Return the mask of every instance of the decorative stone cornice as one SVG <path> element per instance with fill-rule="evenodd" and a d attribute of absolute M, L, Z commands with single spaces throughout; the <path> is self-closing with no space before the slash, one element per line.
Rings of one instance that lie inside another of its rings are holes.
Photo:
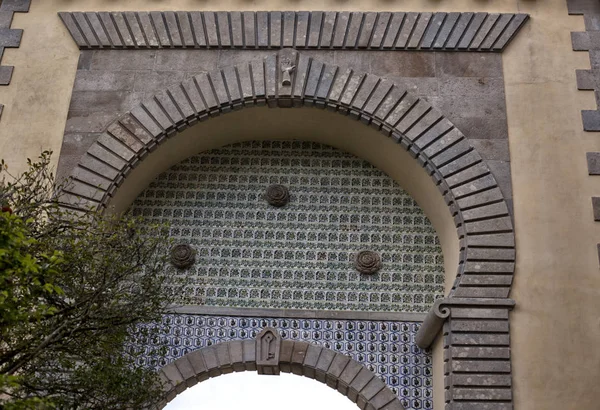
<path fill-rule="evenodd" d="M 63 12 L 59 15 L 80 49 L 113 48 L 241 48 L 249 49 L 286 48 L 400 50 L 425 50 L 430 51 L 445 50 L 499 52 L 503 51 L 528 18 L 527 14 L 502 13 L 416 12 L 367 12 L 277 11 L 215 12 L 157 11 L 151 12 Z"/>
<path fill-rule="evenodd" d="M 439 333 L 446 319 L 450 316 L 452 307 L 489 308 L 504 308 L 511 309 L 515 306 L 515 301 L 511 299 L 497 299 L 475 298 L 443 298 L 437 300 L 427 314 L 416 336 L 416 344 L 423 349 L 429 348 Z"/>

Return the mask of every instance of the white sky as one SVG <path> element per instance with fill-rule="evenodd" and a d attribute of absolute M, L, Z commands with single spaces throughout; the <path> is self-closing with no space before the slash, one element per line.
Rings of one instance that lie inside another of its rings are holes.
<path fill-rule="evenodd" d="M 245 372 L 228 374 L 206 380 L 184 391 L 166 406 L 164 410 L 189 410 L 193 409 L 210 410 L 269 410 L 273 409 L 300 410 L 356 410 L 357 406 L 346 397 L 330 387 L 315 380 L 300 376 L 284 373 L 278 376 L 259 375 L 255 372 Z"/>

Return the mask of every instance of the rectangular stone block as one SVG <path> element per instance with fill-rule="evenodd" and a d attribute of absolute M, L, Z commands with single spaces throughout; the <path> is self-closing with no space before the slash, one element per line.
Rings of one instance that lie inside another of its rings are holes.
<path fill-rule="evenodd" d="M 423 134 L 431 130 L 431 125 L 437 123 L 442 117 L 440 113 L 435 110 L 431 110 L 423 116 L 419 118 L 417 122 L 410 126 L 410 128 L 405 131 L 405 135 L 408 139 L 413 141 L 422 139 Z"/>
<path fill-rule="evenodd" d="M 454 296 L 464 298 L 508 298 L 510 291 L 510 286 L 500 287 L 493 286 L 489 287 L 464 286 L 456 289 Z"/>
<path fill-rule="evenodd" d="M 360 370 L 356 376 L 351 382 L 348 387 L 348 398 L 354 402 L 358 401 L 358 396 L 362 389 L 366 387 L 369 382 L 376 376 L 366 368 L 361 366 Z"/>
<path fill-rule="evenodd" d="M 411 34 L 410 39 L 407 46 L 410 50 L 418 47 L 425 32 L 429 24 L 430 19 L 431 19 L 433 14 L 429 12 L 423 12 L 419 14 L 415 26 Z"/>
<path fill-rule="evenodd" d="M 184 381 L 182 376 L 174 363 L 171 363 L 161 368 L 161 372 L 164 374 L 171 384 L 172 386 L 176 386 Z"/>
<path fill-rule="evenodd" d="M 503 332 L 507 333 L 509 329 L 508 321 L 502 320 L 452 320 L 450 324 L 451 331 L 464 332 L 478 332 L 482 333 L 489 332 L 496 332 L 498 333 Z"/>
<path fill-rule="evenodd" d="M 455 319 L 499 319 L 508 319 L 508 308 L 491 308 L 459 307 L 451 307 L 451 317 Z"/>
<path fill-rule="evenodd" d="M 487 189 L 487 190 L 478 192 L 473 195 L 461 198 L 457 200 L 457 204 L 462 208 L 470 208 L 480 206 L 482 206 L 502 200 L 504 198 L 501 192 L 498 188 Z"/>
<path fill-rule="evenodd" d="M 363 366 L 351 359 L 344 369 L 339 377 L 338 390 L 344 394 L 347 394 L 347 389 L 350 384 L 356 377 L 363 368 Z"/>
<path fill-rule="evenodd" d="M 452 385 L 465 386 L 465 385 L 472 386 L 485 386 L 496 387 L 500 386 L 505 387 L 510 387 L 512 384 L 510 375 L 502 374 L 452 374 L 445 377 L 445 385 L 448 386 Z"/>
<path fill-rule="evenodd" d="M 98 37 L 101 47 L 111 47 L 111 43 L 101 22 L 97 13 L 89 12 L 84 14 L 89 22 L 92 28 L 94 34 Z"/>
<path fill-rule="evenodd" d="M 497 359 L 510 359 L 510 348 L 504 347 L 452 347 L 448 350 L 450 350 L 453 358 L 474 358 Z"/>
<path fill-rule="evenodd" d="M 470 286 L 510 286 L 512 283 L 513 274 L 505 275 L 474 275 L 464 274 L 461 279 L 461 285 Z"/>
<path fill-rule="evenodd" d="M 394 12 L 391 16 L 385 35 L 382 42 L 382 47 L 385 49 L 390 49 L 394 47 L 397 38 L 404 19 L 406 14 L 402 12 Z"/>
<path fill-rule="evenodd" d="M 497 400 L 505 400 L 507 401 L 512 399 L 512 392 L 510 388 L 468 388 L 456 388 L 452 389 L 452 396 L 454 400 L 488 400 L 492 401 Z"/>
<path fill-rule="evenodd" d="M 600 221 L 600 197 L 592 197 L 592 205 L 594 220 L 596 221 Z"/>
<path fill-rule="evenodd" d="M 496 187 L 496 181 L 492 175 L 487 174 L 452 189 L 452 192 L 456 200 L 459 200 L 466 197 L 474 195 L 480 192 L 490 190 L 491 188 Z M 464 220 L 469 220 L 500 215 L 508 214 L 507 210 L 502 208 L 503 203 L 499 203 L 501 205 L 495 204 L 488 205 L 484 204 L 477 208 L 465 212 L 471 212 L 467 217 L 463 213 Z"/>
<path fill-rule="evenodd" d="M 23 30 L 21 29 L 0 29 L 0 47 L 10 48 L 14 48 L 19 47 L 21 41 Z"/>
<path fill-rule="evenodd" d="M 226 12 L 216 12 L 216 21 L 218 28 L 219 41 L 219 45 L 223 47 L 227 47 L 231 46 L 232 42 L 231 41 L 229 19 L 229 14 Z"/>
<path fill-rule="evenodd" d="M 452 410 L 513 410 L 513 404 L 504 402 L 483 402 L 480 401 L 476 402 L 457 402 L 453 403 Z"/>
<path fill-rule="evenodd" d="M 588 168 L 588 174 L 591 175 L 600 175 L 600 152 L 589 152 L 585 154 L 587 155 L 586 156 Z"/>
<path fill-rule="evenodd" d="M 11 81 L 14 68 L 13 66 L 0 66 L 0 85 L 6 85 L 10 84 L 10 80 Z"/>
<path fill-rule="evenodd" d="M 215 12 L 204 12 L 203 15 L 204 19 L 203 21 L 206 32 L 207 45 L 211 47 L 219 47 L 219 36 Z"/>
<path fill-rule="evenodd" d="M 484 21 L 471 42 L 468 48 L 471 49 L 477 49 L 483 46 L 483 42 L 496 24 L 500 16 L 498 13 L 488 13 Z"/>
<path fill-rule="evenodd" d="M 202 13 L 194 11 L 189 13 L 191 21 L 192 31 L 193 29 L 195 39 L 195 43 L 200 47 L 207 47 L 207 40 L 205 34 L 204 23 Z"/>
<path fill-rule="evenodd" d="M 80 29 L 85 39 L 87 44 L 91 47 L 97 47 L 100 45 L 94 34 L 92 29 L 87 21 L 84 13 L 80 12 L 74 12 L 73 16 L 78 28 Z"/>
<path fill-rule="evenodd" d="M 444 48 L 449 39 L 449 37 L 455 27 L 459 17 L 461 16 L 461 13 L 456 12 L 448 13 L 442 25 L 436 38 L 433 46 L 435 49 L 439 49 Z"/>
<path fill-rule="evenodd" d="M 512 230 L 512 222 L 510 217 L 506 216 L 496 217 L 492 219 L 471 222 L 465 223 L 467 234 L 481 233 L 492 233 L 496 231 L 508 231 Z"/>
<path fill-rule="evenodd" d="M 296 21 L 295 46 L 302 48 L 306 47 L 307 42 L 308 38 L 308 28 L 310 13 L 305 11 L 301 11 L 296 13 Z"/>
<path fill-rule="evenodd" d="M 510 342 L 509 334 L 489 334 L 467 333 L 451 333 L 448 337 L 447 343 L 455 346 L 458 345 L 484 345 L 505 346 L 509 346 Z"/>
<path fill-rule="evenodd" d="M 395 48 L 405 48 L 408 44 L 411 34 L 416 23 L 420 13 L 411 12 L 406 14 L 402 27 L 398 36 L 395 44 Z"/>
<path fill-rule="evenodd" d="M 492 246 L 511 247 L 515 247 L 514 239 L 514 235 L 511 233 L 499 233 L 497 234 L 475 235 L 467 235 L 466 240 L 467 246 Z"/>
<path fill-rule="evenodd" d="M 352 48 L 356 47 L 358 42 L 358 38 L 363 20 L 365 14 L 361 12 L 353 12 L 350 17 L 348 28 L 346 32 L 346 37 L 345 44 L 347 48 Z"/>
<path fill-rule="evenodd" d="M 365 48 L 369 47 L 369 42 L 373 35 L 374 30 L 378 15 L 378 13 L 368 12 L 369 13 L 364 13 L 362 23 L 357 42 L 357 47 L 361 48 Z"/>
<path fill-rule="evenodd" d="M 30 7 L 31 0 L 3 0 L 0 5 L 0 11 L 7 12 L 28 12 Z"/>
<path fill-rule="evenodd" d="M 510 373 L 511 368 L 510 361 L 496 360 L 480 360 L 476 361 L 470 360 L 451 360 L 451 371 L 455 372 L 466 373 Z"/>
<path fill-rule="evenodd" d="M 139 23 L 135 12 L 124 12 L 123 14 L 128 25 L 134 41 L 137 46 L 143 47 L 147 46 L 146 40 L 143 34 L 142 29 Z"/>
<path fill-rule="evenodd" d="M 583 110 L 582 113 L 583 126 L 585 131 L 600 131 L 600 111 L 592 110 Z"/>
<path fill-rule="evenodd" d="M 180 34 L 182 41 L 184 47 L 195 47 L 194 35 L 190 21 L 189 13 L 182 11 L 177 11 L 176 14 L 177 21 L 179 25 L 180 29 Z"/>
<path fill-rule="evenodd" d="M 471 247 L 469 250 L 469 254 L 468 256 L 469 260 L 481 260 L 488 259 L 486 260 L 505 261 L 515 261 L 515 249 L 499 248 L 481 248 Z"/>
<path fill-rule="evenodd" d="M 446 17 L 447 13 L 441 12 L 434 13 L 429 25 L 428 26 L 422 39 L 420 45 L 421 48 L 431 48 L 439 32 Z"/>

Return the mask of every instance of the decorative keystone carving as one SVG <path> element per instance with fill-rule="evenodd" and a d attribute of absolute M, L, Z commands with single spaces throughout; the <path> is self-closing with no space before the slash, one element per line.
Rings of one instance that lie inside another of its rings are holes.
<path fill-rule="evenodd" d="M 484 307 L 507 308 L 512 309 L 516 303 L 511 299 L 503 299 L 449 298 L 437 299 L 425 318 L 415 338 L 416 345 L 422 349 L 429 348 L 442 328 L 444 322 L 450 315 L 451 311 L 450 307 L 457 307 L 461 306 L 474 308 L 475 307 Z"/>
<path fill-rule="evenodd" d="M 181 244 L 174 246 L 171 250 L 171 262 L 174 266 L 178 268 L 183 269 L 187 268 L 193 265 L 195 261 L 195 251 L 187 244 Z"/>
<path fill-rule="evenodd" d="M 281 337 L 277 330 L 270 327 L 266 327 L 256 336 L 256 359 L 257 371 L 259 374 L 274 375 L 279 375 L 280 373 L 279 363 L 281 344 Z"/>
<path fill-rule="evenodd" d="M 289 201 L 289 193 L 288 188 L 282 185 L 277 184 L 273 184 L 268 187 L 265 194 L 265 198 L 270 205 L 277 207 L 282 207 L 286 205 Z"/>
<path fill-rule="evenodd" d="M 367 250 L 363 250 L 356 254 L 354 264 L 357 271 L 364 274 L 373 274 L 377 272 L 381 269 L 382 264 L 380 255 L 376 252 Z"/>
<path fill-rule="evenodd" d="M 282 77 L 281 86 L 291 86 L 292 84 L 291 75 L 295 69 L 295 65 L 289 56 L 285 56 L 281 58 L 280 63 L 282 73 Z"/>

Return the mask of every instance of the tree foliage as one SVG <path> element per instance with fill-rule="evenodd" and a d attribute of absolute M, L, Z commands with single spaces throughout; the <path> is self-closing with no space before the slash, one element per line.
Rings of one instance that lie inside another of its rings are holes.
<path fill-rule="evenodd" d="M 43 152 L 38 162 L 28 161 L 29 169 L 17 179 L 9 175 L 2 161 L 0 188 L 0 284 L 0 407 L 7 409 L 36 408 L 102 409 L 142 408 L 158 400 L 162 389 L 153 370 L 135 365 L 137 357 L 145 352 L 130 350 L 126 344 L 133 337 L 152 337 L 153 326 L 135 326 L 141 323 L 160 323 L 161 315 L 173 301 L 175 279 L 165 267 L 167 235 L 165 227 L 141 224 L 140 220 L 127 215 L 111 216 L 93 210 L 75 211 L 62 206 L 59 201 L 64 185 L 55 187 L 53 174 L 49 171 L 50 152 Z M 164 353 L 154 350 L 153 355 Z"/>

